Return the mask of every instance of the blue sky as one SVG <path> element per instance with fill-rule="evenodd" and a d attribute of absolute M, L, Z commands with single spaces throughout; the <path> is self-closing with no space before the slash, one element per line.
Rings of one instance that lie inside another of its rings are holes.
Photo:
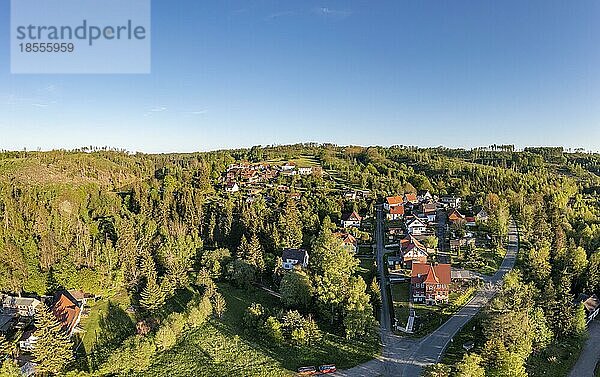
<path fill-rule="evenodd" d="M 364 145 L 404 145 L 468 147 L 502 143 L 525 145 L 560 145 L 600 151 L 600 2 L 592 0 L 570 1 L 457 1 L 281 1 L 259 0 L 227 1 L 157 0 L 152 2 L 152 74 L 148 75 L 10 75 L 9 38 L 0 38 L 0 149 L 74 148 L 86 145 L 121 147 L 133 151 L 158 152 L 210 150 L 219 148 L 315 141 Z M 0 23 L 5 35 L 9 34 L 9 1 L 0 1 Z"/>

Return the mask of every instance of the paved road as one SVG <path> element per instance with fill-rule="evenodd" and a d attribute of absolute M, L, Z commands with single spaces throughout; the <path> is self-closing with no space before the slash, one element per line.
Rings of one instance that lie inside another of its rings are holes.
<path fill-rule="evenodd" d="M 577 362 L 571 371 L 568 377 L 593 377 L 595 368 L 600 359 L 600 320 L 593 320 L 589 326 L 589 337 L 581 354 Z"/>
<path fill-rule="evenodd" d="M 390 331 L 392 328 L 392 324 L 390 316 L 388 281 L 385 276 L 384 255 L 385 251 L 384 244 L 385 235 L 384 218 L 381 204 L 377 206 L 376 228 L 375 232 L 376 250 L 376 258 L 378 270 L 378 276 L 380 284 L 380 289 L 382 298 L 381 325 L 382 331 Z"/>
<path fill-rule="evenodd" d="M 515 223 L 511 220 L 509 231 L 509 241 L 506 255 L 500 268 L 495 275 L 488 279 L 488 284 L 481 288 L 467 304 L 430 335 L 420 339 L 414 339 L 396 336 L 382 327 L 382 338 L 383 346 L 382 355 L 378 358 L 345 371 L 340 371 L 335 375 L 352 377 L 359 376 L 394 376 L 417 377 L 421 375 L 422 367 L 439 361 L 445 349 L 450 341 L 456 334 L 482 307 L 486 305 L 496 292 L 496 283 L 500 281 L 508 271 L 513 268 L 518 250 L 518 235 Z"/>

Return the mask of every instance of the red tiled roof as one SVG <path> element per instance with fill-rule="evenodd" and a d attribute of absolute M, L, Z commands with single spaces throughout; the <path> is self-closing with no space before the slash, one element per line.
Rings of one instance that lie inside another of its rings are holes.
<path fill-rule="evenodd" d="M 359 221 L 363 219 L 362 218 L 356 211 L 353 211 L 353 212 L 344 216 L 343 219 L 344 221 L 359 220 Z"/>
<path fill-rule="evenodd" d="M 450 284 L 451 280 L 451 273 L 450 264 L 439 264 L 435 265 L 419 263 L 413 263 L 411 271 L 411 283 L 422 283 L 422 282 L 434 284 Z"/>
<path fill-rule="evenodd" d="M 397 205 L 403 203 L 403 201 L 402 197 L 398 196 L 394 196 L 392 197 L 387 197 L 386 200 L 389 205 Z"/>
<path fill-rule="evenodd" d="M 61 293 L 59 298 L 52 308 L 52 311 L 54 315 L 61 324 L 64 331 L 65 331 L 70 335 L 77 324 L 79 320 L 79 316 L 81 309 L 79 306 L 63 293 Z"/>
<path fill-rule="evenodd" d="M 416 194 L 412 193 L 406 193 L 405 196 L 407 201 L 414 202 L 418 200 Z"/>
<path fill-rule="evenodd" d="M 357 244 L 357 240 L 356 239 L 352 234 L 343 232 L 338 232 L 334 234 L 341 239 L 344 244 L 356 245 Z"/>
<path fill-rule="evenodd" d="M 399 206 L 391 207 L 389 213 L 391 214 L 404 215 L 405 210 L 403 205 L 397 205 Z"/>
<path fill-rule="evenodd" d="M 459 219 L 463 219 L 466 217 L 458 211 L 459 210 L 453 209 L 451 213 L 449 214 L 448 219 L 451 221 L 455 221 Z"/>

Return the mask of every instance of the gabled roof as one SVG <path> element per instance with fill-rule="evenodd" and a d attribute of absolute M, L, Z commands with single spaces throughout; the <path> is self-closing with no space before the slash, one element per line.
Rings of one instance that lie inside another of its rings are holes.
<path fill-rule="evenodd" d="M 40 304 L 39 300 L 35 298 L 21 297 L 5 295 L 2 300 L 2 304 L 5 306 L 10 307 L 27 306 L 31 306 L 35 307 Z"/>
<path fill-rule="evenodd" d="M 354 246 L 357 245 L 357 241 L 355 237 L 351 234 L 346 232 L 337 232 L 333 234 L 340 238 L 342 242 L 342 243 L 352 245 Z"/>
<path fill-rule="evenodd" d="M 451 284 L 451 271 L 450 264 L 438 264 L 436 265 L 420 263 L 413 263 L 411 273 L 411 283 L 419 283 L 442 284 Z"/>
<path fill-rule="evenodd" d="M 71 335 L 79 321 L 81 309 L 76 300 L 67 292 L 63 292 L 59 294 L 57 301 L 53 304 L 52 311 L 54 315 L 61 324 L 64 331 Z"/>
<path fill-rule="evenodd" d="M 460 213 L 457 209 L 453 209 L 448 216 L 448 219 L 451 221 L 455 221 L 459 219 L 463 219 L 466 217 Z"/>
<path fill-rule="evenodd" d="M 400 241 L 400 252 L 403 257 L 411 253 L 416 249 L 418 250 L 420 254 L 428 255 L 427 248 L 420 242 L 416 238 L 409 234 L 409 235 Z"/>
<path fill-rule="evenodd" d="M 343 221 L 358 221 L 362 220 L 362 217 L 355 211 L 353 211 L 353 212 L 349 214 L 345 214 L 342 218 Z"/>
<path fill-rule="evenodd" d="M 386 200 L 387 204 L 390 205 L 395 205 L 402 204 L 403 202 L 403 198 L 400 196 L 395 196 L 391 197 L 387 197 Z"/>
<path fill-rule="evenodd" d="M 426 226 L 426 224 L 418 218 L 415 218 L 407 224 L 407 227 L 424 226 Z"/>
<path fill-rule="evenodd" d="M 404 210 L 404 205 L 396 205 L 398 206 L 391 207 L 389 213 L 392 214 L 400 215 L 404 215 L 405 209 Z"/>
<path fill-rule="evenodd" d="M 307 256 L 307 251 L 303 249 L 284 249 L 282 252 L 282 260 L 285 261 L 289 259 L 293 260 L 304 261 L 306 254 Z"/>
<path fill-rule="evenodd" d="M 414 202 L 418 201 L 416 194 L 412 193 L 406 193 L 404 196 L 405 200 L 410 202 Z"/>

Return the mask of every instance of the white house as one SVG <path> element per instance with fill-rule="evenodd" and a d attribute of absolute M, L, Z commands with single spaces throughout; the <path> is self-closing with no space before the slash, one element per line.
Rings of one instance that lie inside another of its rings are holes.
<path fill-rule="evenodd" d="M 34 335 L 35 329 L 33 330 L 25 331 L 19 340 L 19 349 L 22 351 L 27 352 L 31 352 L 35 348 L 35 344 L 38 338 Z"/>
<path fill-rule="evenodd" d="M 4 295 L 2 298 L 2 311 L 6 313 L 10 313 L 17 314 L 21 316 L 33 317 L 35 313 L 37 306 L 41 304 L 41 302 L 35 298 L 22 297 L 18 297 L 14 296 Z"/>
<path fill-rule="evenodd" d="M 282 267 L 287 270 L 290 270 L 294 268 L 294 266 L 298 265 L 304 268 L 308 267 L 308 252 L 303 249 L 284 249 L 282 253 Z"/>
<path fill-rule="evenodd" d="M 384 204 L 384 209 L 389 212 L 391 208 L 399 206 L 404 204 L 403 199 L 401 196 L 394 196 L 392 197 L 388 197 L 386 198 L 386 202 Z"/>
<path fill-rule="evenodd" d="M 429 191 L 427 190 L 422 190 L 418 192 L 417 197 L 418 201 L 421 202 L 425 202 L 431 200 L 433 197 Z"/>
<path fill-rule="evenodd" d="M 450 207 L 455 208 L 459 208 L 461 203 L 461 199 L 460 197 L 448 196 L 443 196 L 445 197 L 441 197 L 440 201 L 444 204 Z"/>
<path fill-rule="evenodd" d="M 426 232 L 426 224 L 418 218 L 415 218 L 407 224 L 407 230 L 409 234 L 414 235 L 420 235 Z"/>
<path fill-rule="evenodd" d="M 295 169 L 296 168 L 296 164 L 292 162 L 287 162 L 285 165 L 281 166 L 282 171 L 290 171 Z"/>
<path fill-rule="evenodd" d="M 395 206 L 390 208 L 389 213 L 386 214 L 386 218 L 389 220 L 396 220 L 401 219 L 404 215 L 404 206 L 402 205 L 398 205 L 400 206 Z"/>
<path fill-rule="evenodd" d="M 237 183 L 235 182 L 229 182 L 225 184 L 225 192 L 230 193 L 234 193 L 238 191 L 239 191 L 239 187 Z"/>
<path fill-rule="evenodd" d="M 360 227 L 362 219 L 362 217 L 355 211 L 352 212 L 352 213 L 344 215 L 342 218 L 341 224 L 344 228 L 353 227 Z"/>
<path fill-rule="evenodd" d="M 311 175 L 313 171 L 313 168 L 311 167 L 301 167 L 297 169 L 299 175 Z"/>

